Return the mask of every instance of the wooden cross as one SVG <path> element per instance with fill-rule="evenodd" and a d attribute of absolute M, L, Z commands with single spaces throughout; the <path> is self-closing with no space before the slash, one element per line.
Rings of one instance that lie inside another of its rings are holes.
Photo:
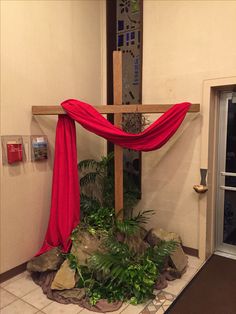
<path fill-rule="evenodd" d="M 121 127 L 122 123 L 122 113 L 163 113 L 169 109 L 173 105 L 154 105 L 144 105 L 136 104 L 126 105 L 122 105 L 122 51 L 113 51 L 113 85 L 114 105 L 110 106 L 93 106 L 102 114 L 114 114 L 114 124 Z M 117 145 L 114 145 L 114 153 L 115 185 L 115 212 L 118 213 L 123 207 L 123 148 Z M 64 110 L 61 106 L 32 106 L 32 111 L 33 115 L 51 115 L 66 114 Z M 192 104 L 188 112 L 200 112 L 200 104 Z"/>

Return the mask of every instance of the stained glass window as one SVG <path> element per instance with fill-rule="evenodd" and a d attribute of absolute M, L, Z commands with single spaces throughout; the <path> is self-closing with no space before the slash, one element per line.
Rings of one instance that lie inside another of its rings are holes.
<path fill-rule="evenodd" d="M 123 89 L 122 100 L 123 104 L 141 103 L 142 89 L 142 37 L 142 20 L 143 0 L 107 0 L 107 98 L 108 104 L 113 104 L 112 67 L 112 51 L 117 50 L 122 51 L 123 75 Z M 134 180 L 135 184 L 140 192 L 140 198 L 141 196 L 141 153 L 129 150 L 124 150 L 124 168 Z M 138 114 L 123 114 L 123 126 L 125 130 L 134 133 L 140 133 L 142 117 Z M 108 152 L 113 151 L 113 146 L 108 142 Z M 109 117 L 109 118 L 112 123 L 112 117 Z"/>
<path fill-rule="evenodd" d="M 116 46 L 117 50 L 121 50 L 123 53 L 122 61 L 123 65 L 123 94 L 122 96 L 124 104 L 141 103 L 141 87 L 142 51 L 141 41 L 142 21 L 142 1 L 138 0 L 116 0 L 116 9 L 117 25 L 116 32 L 117 44 Z M 141 153 L 128 150 L 124 150 L 124 167 L 134 179 L 140 191 L 140 197 L 141 195 Z M 124 125 L 124 127 L 128 128 L 128 132 L 137 133 L 141 131 L 141 116 L 137 114 L 131 114 L 127 115 L 123 115 L 123 121 L 125 125 L 128 119 L 128 127 Z M 131 119 L 134 123 L 130 123 Z"/>

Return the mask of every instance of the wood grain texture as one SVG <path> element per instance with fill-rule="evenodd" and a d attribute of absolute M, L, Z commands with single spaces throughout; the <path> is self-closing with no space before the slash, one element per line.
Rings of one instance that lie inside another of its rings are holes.
<path fill-rule="evenodd" d="M 119 145 L 114 145 L 114 158 L 115 180 L 115 209 L 116 215 L 123 207 L 123 150 Z M 108 107 L 111 108 L 115 105 L 119 108 L 122 109 L 122 55 L 122 51 L 113 51 L 113 80 L 114 84 L 113 85 L 114 105 Z M 122 110 L 117 113 L 114 114 L 114 125 L 121 127 L 122 121 Z M 122 219 L 122 215 L 118 216 Z"/>
<path fill-rule="evenodd" d="M 113 51 L 113 93 L 114 97 L 112 106 L 93 106 L 102 114 L 114 114 L 114 124 L 120 127 L 122 126 L 122 113 L 163 113 L 167 111 L 172 105 L 171 104 L 155 105 L 142 105 L 138 104 L 126 105 L 122 105 L 122 51 Z M 116 145 L 114 147 L 114 158 L 115 180 L 115 212 L 118 213 L 123 207 L 123 150 L 120 146 Z M 60 106 L 32 106 L 32 115 L 53 115 L 66 114 L 65 110 Z M 190 108 L 189 112 L 200 112 L 200 104 L 192 104 Z M 122 218 L 122 215 L 119 216 Z"/>
<path fill-rule="evenodd" d="M 130 105 L 121 105 L 123 106 L 118 105 L 106 106 L 107 105 L 95 106 L 94 107 L 99 113 L 104 114 L 128 113 L 163 113 L 167 111 L 173 104 L 146 104 L 141 105 L 137 104 L 134 104 Z M 51 115 L 66 114 L 65 110 L 60 106 L 32 106 L 32 114 L 35 115 Z M 194 113 L 200 112 L 200 104 L 192 104 L 188 112 L 192 113 L 196 112 Z M 118 125 L 121 122 L 117 121 Z"/>

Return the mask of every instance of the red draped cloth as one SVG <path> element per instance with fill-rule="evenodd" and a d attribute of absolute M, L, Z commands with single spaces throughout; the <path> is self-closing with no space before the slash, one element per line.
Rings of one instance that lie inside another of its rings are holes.
<path fill-rule="evenodd" d="M 94 108 L 90 105 L 77 100 L 72 99 L 66 101 L 61 104 L 68 115 L 59 115 L 56 133 L 56 138 L 54 164 L 52 190 L 52 197 L 49 223 L 44 242 L 42 247 L 36 255 L 44 253 L 54 247 L 60 247 L 64 253 L 69 251 L 71 243 L 70 238 L 71 231 L 79 224 L 80 202 L 80 197 L 76 147 L 76 135 L 74 121 L 76 121 L 86 129 L 114 143 L 123 147 L 139 151 L 149 151 L 157 149 L 163 146 L 174 134 L 182 122 L 191 104 L 186 102 L 174 105 L 152 124 L 142 132 L 138 134 L 127 133 L 112 124 L 107 120 Z"/>

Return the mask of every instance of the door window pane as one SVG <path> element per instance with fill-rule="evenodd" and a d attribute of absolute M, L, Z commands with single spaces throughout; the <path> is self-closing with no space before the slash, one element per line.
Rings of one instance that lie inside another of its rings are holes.
<path fill-rule="evenodd" d="M 228 244 L 235 245 L 236 245 L 236 192 L 234 191 L 227 191 L 226 189 L 225 193 L 224 212 L 224 232 L 223 236 L 224 240 L 223 242 Z"/>
<path fill-rule="evenodd" d="M 226 154 L 226 172 L 236 172 L 236 104 L 233 104 L 231 100 L 229 100 L 228 107 L 228 112 L 227 131 L 227 135 Z M 236 177 L 232 178 L 226 179 L 232 181 L 232 184 L 235 184 Z M 226 182 L 228 183 L 229 186 L 230 182 Z M 230 186 L 235 186 L 236 185 L 232 185 Z"/>
<path fill-rule="evenodd" d="M 226 176 L 225 179 L 225 185 L 228 186 L 232 187 L 236 187 L 236 177 L 234 176 Z"/>

